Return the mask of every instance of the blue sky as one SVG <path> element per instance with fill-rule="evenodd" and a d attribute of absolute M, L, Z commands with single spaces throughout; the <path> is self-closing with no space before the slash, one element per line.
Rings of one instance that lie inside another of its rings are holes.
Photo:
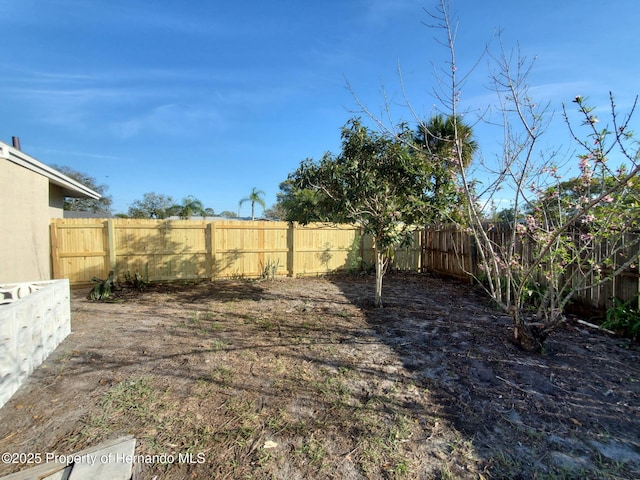
<path fill-rule="evenodd" d="M 439 33 L 423 25 L 432 21 L 423 9 L 433 10 L 437 2 L 413 0 L 271 0 L 208 1 L 202 0 L 0 0 L 0 13 L 3 25 L 0 43 L 1 140 L 10 143 L 12 135 L 20 137 L 23 150 L 45 163 L 70 166 L 109 186 L 114 212 L 125 212 L 132 201 L 149 191 L 172 196 L 177 201 L 192 194 L 217 212 L 238 210 L 238 201 L 256 187 L 264 191 L 267 205 L 274 204 L 279 183 L 307 157 L 320 158 L 325 151 L 340 152 L 340 129 L 358 108 L 346 82 L 372 111 L 380 112 L 384 103 L 382 87 L 392 101 L 394 121 L 413 120 L 403 104 L 397 71 L 400 64 L 411 106 L 425 119 L 434 113 L 434 71 L 444 67 L 448 54 L 433 38 Z M 471 67 L 496 29 L 501 29 L 505 47 L 519 46 L 522 54 L 537 59 L 530 81 L 534 95 L 557 111 L 579 94 L 606 108 L 608 92 L 613 91 L 622 110 L 640 93 L 640 3 L 636 0 L 532 0 L 524 3 L 511 0 L 452 0 L 451 8 L 459 23 L 457 50 L 460 72 Z M 486 60 L 482 60 L 462 92 L 461 107 L 474 110 L 492 102 Z M 475 131 L 485 159 L 498 154 L 501 132 L 479 123 Z M 557 113 L 546 140 L 551 147 L 572 151 L 566 131 Z M 250 215 L 248 203 L 240 214 Z"/>

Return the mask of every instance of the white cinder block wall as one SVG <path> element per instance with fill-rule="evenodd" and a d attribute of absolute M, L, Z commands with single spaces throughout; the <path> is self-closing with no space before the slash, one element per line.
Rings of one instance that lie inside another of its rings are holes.
<path fill-rule="evenodd" d="M 8 285 L 0 285 L 0 408 L 5 404 L 29 376 L 66 337 L 70 332 L 70 289 L 68 279 L 51 281 L 23 283 Z"/>

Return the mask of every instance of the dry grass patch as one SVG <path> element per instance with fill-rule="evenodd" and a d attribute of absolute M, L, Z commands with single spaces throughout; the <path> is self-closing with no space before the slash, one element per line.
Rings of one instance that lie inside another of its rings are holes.
<path fill-rule="evenodd" d="M 500 340 L 507 325 L 467 287 L 427 276 L 392 277 L 387 281 L 388 305 L 383 311 L 370 308 L 371 280 L 355 278 L 217 282 L 187 285 L 157 285 L 141 294 L 129 294 L 118 304 L 91 303 L 77 292 L 73 300 L 73 333 L 0 414 L 0 446 L 3 450 L 69 453 L 125 433 L 136 435 L 139 455 L 192 454 L 193 463 L 177 462 L 143 465 L 142 478 L 182 479 L 187 478 L 550 478 L 621 478 L 639 470 L 634 461 L 633 429 L 639 421 L 630 416 L 609 425 L 610 439 L 598 438 L 602 445 L 618 445 L 622 453 L 618 461 L 598 455 L 607 449 L 593 447 L 584 431 L 596 432 L 560 395 L 566 391 L 579 398 L 571 371 L 583 352 L 556 352 L 544 357 L 525 357 Z M 627 407 L 606 406 L 600 396 L 589 398 L 601 408 L 612 408 L 600 420 L 614 413 L 638 411 L 638 384 L 618 384 L 616 393 Z M 601 356 L 600 344 L 626 362 L 638 358 L 633 348 L 623 352 L 604 337 L 588 337 L 592 355 Z M 555 384 L 549 385 L 535 375 L 555 376 Z M 16 470 L 21 466 L 2 466 L 1 474 Z M 632 372 L 618 370 L 619 379 Z M 615 430 L 625 424 L 627 434 Z"/>

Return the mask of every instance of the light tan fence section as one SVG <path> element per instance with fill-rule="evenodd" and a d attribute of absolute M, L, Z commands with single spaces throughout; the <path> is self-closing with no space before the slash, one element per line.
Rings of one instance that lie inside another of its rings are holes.
<path fill-rule="evenodd" d="M 361 271 L 363 257 L 372 258 L 371 254 L 363 250 L 365 242 L 360 228 L 354 226 L 315 224 L 304 226 L 282 222 L 206 221 L 181 220 L 97 219 L 53 219 L 51 225 L 52 259 L 54 278 L 68 278 L 73 285 L 89 283 L 93 277 L 104 279 L 112 269 L 120 280 L 127 273 L 138 273 L 150 281 L 226 277 L 258 277 L 266 273 L 280 275 L 317 275 L 340 271 Z"/>
<path fill-rule="evenodd" d="M 156 280 L 187 279 L 204 278 L 207 274 L 207 260 L 209 256 L 206 238 L 206 223 L 202 221 L 189 221 L 183 220 L 169 221 L 117 219 L 108 221 L 108 232 L 113 239 L 108 246 L 110 261 L 110 268 L 121 278 L 127 272 L 133 274 L 138 271 L 144 278 Z"/>
<path fill-rule="evenodd" d="M 293 241 L 292 270 L 294 275 L 314 275 L 336 271 L 360 271 L 362 263 L 362 234 L 359 228 L 348 225 L 336 225 L 313 224 L 302 227 L 296 225 L 292 229 Z"/>
<path fill-rule="evenodd" d="M 288 256 L 290 248 L 288 224 L 283 222 L 249 222 L 232 221 L 228 222 L 210 222 L 207 227 L 208 231 L 207 238 L 211 245 L 210 253 L 213 260 L 211 270 L 207 276 L 212 277 L 225 277 L 238 276 L 257 277 L 263 274 L 265 270 L 273 268 L 273 273 L 278 275 L 289 274 L 288 265 Z"/>
<path fill-rule="evenodd" d="M 423 254 L 424 246 L 423 242 L 424 238 L 422 229 L 416 229 L 411 235 L 409 244 L 397 247 L 392 253 L 390 269 L 394 271 L 415 272 L 421 272 L 423 267 Z M 375 268 L 375 258 L 372 239 L 370 235 L 365 235 L 363 239 L 363 246 L 362 250 L 363 254 L 363 269 L 373 271 Z"/>
<path fill-rule="evenodd" d="M 68 278 L 71 284 L 89 282 L 92 277 L 105 278 L 109 270 L 109 232 L 107 220 L 67 219 L 57 219 L 50 224 L 50 233 L 52 258 L 53 278 L 58 279 Z"/>

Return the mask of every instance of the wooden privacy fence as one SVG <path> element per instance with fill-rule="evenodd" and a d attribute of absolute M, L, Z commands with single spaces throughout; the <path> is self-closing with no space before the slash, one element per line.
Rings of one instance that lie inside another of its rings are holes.
<path fill-rule="evenodd" d="M 280 275 L 296 276 L 317 275 L 340 271 L 360 271 L 373 264 L 372 240 L 363 235 L 360 228 L 350 225 L 335 225 L 315 224 L 303 226 L 281 222 L 109 219 L 53 219 L 50 225 L 53 277 L 68 278 L 72 285 L 87 284 L 94 277 L 104 279 L 112 269 L 120 280 L 127 273 L 138 273 L 148 280 L 200 279 L 223 277 L 259 277 L 267 271 Z M 394 257 L 395 269 L 420 271 L 421 254 L 420 232 L 416 232 L 413 247 L 398 250 Z"/>
<path fill-rule="evenodd" d="M 120 280 L 127 273 L 138 273 L 148 280 L 205 279 L 232 277 L 259 277 L 267 272 L 277 275 L 298 276 L 318 275 L 342 271 L 359 271 L 371 269 L 374 263 L 372 239 L 355 226 L 316 224 L 303 226 L 281 222 L 109 219 L 53 219 L 50 226 L 53 278 L 69 278 L 71 285 L 89 284 L 93 277 L 104 279 L 112 269 Z M 438 226 L 416 231 L 411 246 L 394 251 L 392 268 L 404 271 L 429 271 L 465 279 L 469 279 L 469 273 L 480 276 L 478 253 L 470 235 L 451 226 Z M 578 300 L 600 307 L 610 306 L 612 296 L 627 302 L 640 294 L 639 258 L 634 267 L 626 270 L 611 281 L 580 293 Z M 508 245 L 511 240 L 510 229 L 495 226 L 488 231 L 491 241 L 500 248 Z M 525 260 L 533 254 L 532 245 L 525 243 L 519 246 L 519 252 Z M 634 245 L 627 254 L 639 257 L 638 246 Z M 603 255 L 604 245 L 593 249 L 593 255 Z"/>
<path fill-rule="evenodd" d="M 482 276 L 478 251 L 471 235 L 461 231 L 454 226 L 431 226 L 424 230 L 422 242 L 423 248 L 422 269 L 463 279 L 469 279 L 470 273 L 479 278 Z M 579 292 L 575 298 L 579 302 L 602 308 L 610 307 L 614 297 L 626 302 L 636 299 L 640 307 L 640 277 L 638 267 L 640 260 L 640 252 L 636 241 L 639 232 L 625 236 L 624 243 L 630 246 L 625 249 L 625 256 L 615 259 L 623 263 L 628 258 L 636 257 L 638 261 L 611 280 L 592 288 Z M 488 238 L 499 249 L 506 249 L 511 241 L 511 228 L 499 225 L 495 225 L 487 229 Z M 533 260 L 534 244 L 520 241 L 516 250 L 525 262 Z M 608 245 L 594 245 L 590 253 L 597 260 L 608 257 Z M 572 273 L 575 266 L 567 265 L 566 274 Z"/>

